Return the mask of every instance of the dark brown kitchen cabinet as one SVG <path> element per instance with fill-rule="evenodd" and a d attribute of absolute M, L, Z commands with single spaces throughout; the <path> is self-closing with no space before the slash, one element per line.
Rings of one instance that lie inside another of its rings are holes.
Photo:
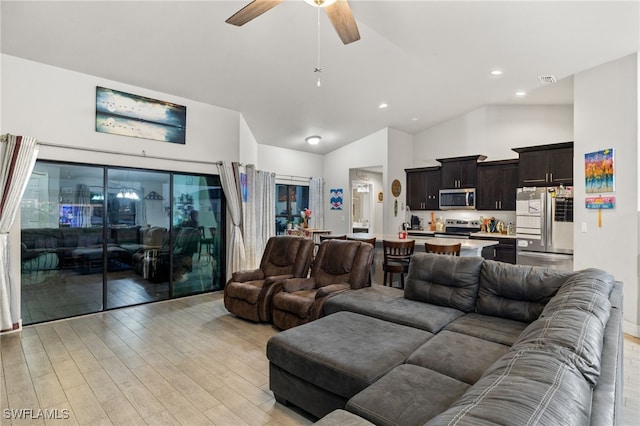
<path fill-rule="evenodd" d="M 497 236 L 493 234 L 488 234 L 485 236 L 480 236 L 472 235 L 470 239 L 489 240 L 494 240 L 498 241 L 498 245 L 489 246 L 482 249 L 482 257 L 489 260 L 499 261 L 512 264 L 516 264 L 516 238 L 508 238 Z"/>
<path fill-rule="evenodd" d="M 477 169 L 477 201 L 476 208 L 479 210 L 506 210 L 515 211 L 516 207 L 516 193 L 519 175 L 518 160 L 503 160 L 483 163 L 479 163 Z"/>
<path fill-rule="evenodd" d="M 440 167 L 425 167 L 427 168 L 406 169 L 407 197 L 406 204 L 412 210 L 438 210 L 438 194 L 440 187 Z"/>
<path fill-rule="evenodd" d="M 476 187 L 476 173 L 478 161 L 483 161 L 487 157 L 482 155 L 476 155 L 472 156 L 439 159 L 436 160 L 441 163 L 441 189 L 467 188 L 472 188 Z"/>
<path fill-rule="evenodd" d="M 540 186 L 563 185 L 573 185 L 573 142 L 567 142 L 563 143 L 519 148 L 512 149 L 519 153 L 519 186 Z"/>

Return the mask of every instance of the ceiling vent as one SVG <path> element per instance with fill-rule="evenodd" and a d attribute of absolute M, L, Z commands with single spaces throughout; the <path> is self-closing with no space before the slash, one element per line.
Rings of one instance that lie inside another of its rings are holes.
<path fill-rule="evenodd" d="M 547 76 L 538 76 L 538 80 L 544 85 L 554 83 L 558 82 L 557 81 L 557 80 L 554 76 L 550 75 L 545 75 Z"/>

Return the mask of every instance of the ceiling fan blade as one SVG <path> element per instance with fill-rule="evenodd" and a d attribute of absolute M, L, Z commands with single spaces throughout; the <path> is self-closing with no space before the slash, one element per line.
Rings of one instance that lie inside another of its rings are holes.
<path fill-rule="evenodd" d="M 345 45 L 356 41 L 360 39 L 360 36 L 356 22 L 351 12 L 351 10 L 347 0 L 338 0 L 330 6 L 325 7 L 326 12 L 334 27 L 342 41 Z"/>
<path fill-rule="evenodd" d="M 283 1 L 281 0 L 253 0 L 253 1 L 241 9 L 224 22 L 237 26 L 241 26 L 274 7 Z"/>

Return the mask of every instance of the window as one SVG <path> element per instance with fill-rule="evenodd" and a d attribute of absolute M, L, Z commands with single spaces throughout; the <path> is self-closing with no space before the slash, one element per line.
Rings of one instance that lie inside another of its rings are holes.
<path fill-rule="evenodd" d="M 302 224 L 301 211 L 309 207 L 309 186 L 281 184 L 276 184 L 276 234 L 280 235 L 283 234 L 289 223 L 293 226 Z"/>

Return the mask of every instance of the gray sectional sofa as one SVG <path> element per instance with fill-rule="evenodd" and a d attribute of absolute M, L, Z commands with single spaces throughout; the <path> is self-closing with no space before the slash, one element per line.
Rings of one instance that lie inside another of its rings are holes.
<path fill-rule="evenodd" d="M 324 318 L 274 335 L 266 345 L 270 367 L 270 387 L 279 402 L 296 405 L 320 419 L 319 424 L 438 425 L 510 424 L 515 425 L 607 425 L 620 423 L 622 395 L 622 284 L 602 270 L 589 269 L 572 273 L 537 267 L 513 265 L 476 258 L 417 253 L 413 257 L 404 290 L 377 286 L 341 293 L 324 303 Z"/>

